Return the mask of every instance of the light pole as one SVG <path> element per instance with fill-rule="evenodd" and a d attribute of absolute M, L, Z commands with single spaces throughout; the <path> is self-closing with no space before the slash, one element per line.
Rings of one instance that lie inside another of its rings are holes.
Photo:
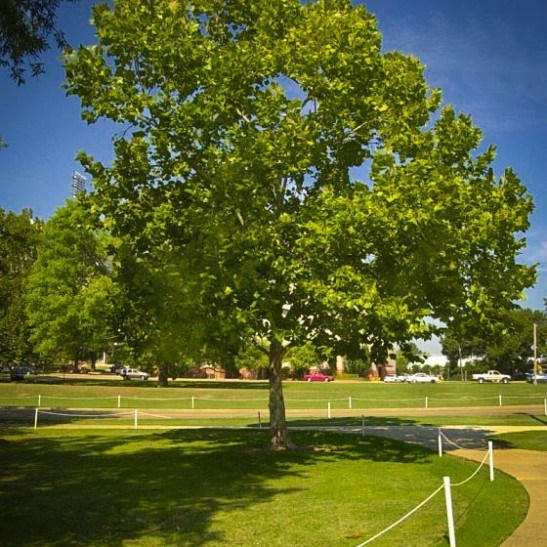
<path fill-rule="evenodd" d="M 537 384 L 537 323 L 534 323 L 533 336 L 533 345 L 534 371 L 534 384 Z"/>

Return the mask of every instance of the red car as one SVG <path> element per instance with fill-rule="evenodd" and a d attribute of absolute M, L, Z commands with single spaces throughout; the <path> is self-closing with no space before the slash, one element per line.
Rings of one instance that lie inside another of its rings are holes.
<path fill-rule="evenodd" d="M 315 381 L 324 382 L 329 382 L 334 381 L 334 377 L 331 375 L 317 372 L 315 373 L 311 373 L 305 374 L 303 375 L 303 379 L 309 382 Z"/>

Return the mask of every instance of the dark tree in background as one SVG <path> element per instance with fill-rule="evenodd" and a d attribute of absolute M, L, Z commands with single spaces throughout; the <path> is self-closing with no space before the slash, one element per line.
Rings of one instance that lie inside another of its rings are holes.
<path fill-rule="evenodd" d="M 62 0 L 1 0 L 0 5 L 0 66 L 9 68 L 11 76 L 19 85 L 24 83 L 27 70 L 34 76 L 44 72 L 44 65 L 39 59 L 53 44 L 60 49 L 67 46 L 64 34 L 57 26 L 57 10 Z M 79 0 L 64 0 L 68 2 L 74 2 Z"/>

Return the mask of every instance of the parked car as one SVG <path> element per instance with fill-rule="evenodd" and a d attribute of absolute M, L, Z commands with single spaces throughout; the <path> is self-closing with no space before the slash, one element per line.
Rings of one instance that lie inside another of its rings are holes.
<path fill-rule="evenodd" d="M 409 376 L 409 375 L 405 373 L 400 373 L 402 374 L 390 374 L 386 375 L 383 379 L 384 382 L 393 383 L 401 383 L 406 382 Z"/>
<path fill-rule="evenodd" d="M 418 372 L 407 377 L 406 381 L 410 383 L 435 383 L 439 382 L 439 378 L 435 376 L 432 376 L 422 372 Z"/>
<path fill-rule="evenodd" d="M 535 383 L 533 382 L 542 383 L 547 383 L 547 373 L 536 373 L 538 374 L 531 373 L 527 373 L 526 376 L 526 381 L 529 383 Z"/>
<path fill-rule="evenodd" d="M 473 380 L 474 380 L 481 384 L 486 382 L 499 383 L 507 383 L 511 381 L 511 377 L 507 374 L 503 374 L 496 370 L 490 370 L 484 373 L 476 373 L 472 375 Z"/>
<path fill-rule="evenodd" d="M 111 373 L 121 375 L 122 371 L 128 368 L 126 365 L 120 364 L 114 364 L 116 365 L 112 365 L 110 369 Z"/>
<path fill-rule="evenodd" d="M 393 374 L 388 374 L 383 378 L 383 382 L 388 383 L 396 383 L 400 382 L 400 381 L 397 375 Z"/>
<path fill-rule="evenodd" d="M 316 382 L 314 381 L 323 382 L 329 382 L 334 381 L 334 377 L 331 375 L 318 372 L 313 373 L 303 374 L 303 380 L 310 382 Z"/>
<path fill-rule="evenodd" d="M 148 380 L 151 374 L 132 368 L 125 368 L 121 370 L 120 374 L 124 380 L 137 379 Z"/>

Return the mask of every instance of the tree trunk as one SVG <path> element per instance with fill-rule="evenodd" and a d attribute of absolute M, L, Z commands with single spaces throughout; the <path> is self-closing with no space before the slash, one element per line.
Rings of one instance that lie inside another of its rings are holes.
<path fill-rule="evenodd" d="M 168 385 L 168 365 L 166 364 L 161 364 L 160 366 L 159 364 L 158 381 L 158 387 L 167 387 Z"/>
<path fill-rule="evenodd" d="M 97 352 L 90 352 L 90 359 L 91 369 L 94 373 L 96 370 Z"/>
<path fill-rule="evenodd" d="M 235 356 L 232 354 L 228 354 L 223 361 L 222 364 L 225 371 L 225 377 L 231 379 L 240 377 L 239 369 L 235 362 Z"/>
<path fill-rule="evenodd" d="M 288 430 L 286 422 L 286 417 L 281 374 L 282 360 L 285 350 L 279 341 L 275 340 L 271 342 L 269 354 L 269 401 L 270 423 L 270 437 L 271 447 L 275 450 L 282 449 L 290 447 L 290 442 L 288 436 Z"/>

